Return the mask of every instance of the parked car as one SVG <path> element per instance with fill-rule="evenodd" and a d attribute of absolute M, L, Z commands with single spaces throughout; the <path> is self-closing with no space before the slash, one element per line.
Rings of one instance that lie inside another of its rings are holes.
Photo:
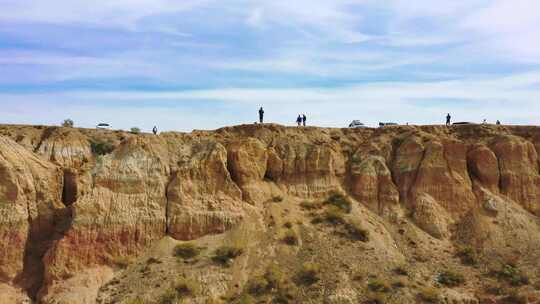
<path fill-rule="evenodd" d="M 107 123 L 100 123 L 95 127 L 98 129 L 109 129 L 112 127 Z"/>
<path fill-rule="evenodd" d="M 379 127 L 392 126 L 397 126 L 398 124 L 399 123 L 391 122 L 379 122 Z"/>
<path fill-rule="evenodd" d="M 354 120 L 349 124 L 349 128 L 366 128 L 366 127 L 363 123 L 358 120 Z"/>

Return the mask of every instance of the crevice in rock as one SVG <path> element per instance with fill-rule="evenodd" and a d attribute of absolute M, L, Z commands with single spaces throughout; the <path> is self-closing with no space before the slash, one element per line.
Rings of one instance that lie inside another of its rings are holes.
<path fill-rule="evenodd" d="M 69 206 L 77 201 L 77 196 L 78 190 L 77 179 L 78 177 L 76 173 L 69 169 L 65 169 L 63 172 L 64 175 L 63 182 L 62 201 L 65 206 Z"/>
<path fill-rule="evenodd" d="M 172 174 L 170 175 L 165 188 L 165 235 L 169 235 L 169 219 L 170 203 L 169 190 L 170 186 L 172 183 L 177 177 L 177 172 L 175 171 L 170 173 Z"/>
<path fill-rule="evenodd" d="M 45 266 L 43 259 L 45 255 L 57 241 L 63 238 L 65 234 L 70 228 L 72 224 L 72 207 L 68 207 L 56 211 L 54 215 L 46 218 L 41 215 L 35 218 L 29 217 L 28 219 L 29 227 L 27 239 L 25 247 L 25 254 L 23 262 L 23 270 L 14 280 L 15 284 L 21 287 L 33 301 L 36 301 L 39 292 L 43 286 L 45 274 Z"/>

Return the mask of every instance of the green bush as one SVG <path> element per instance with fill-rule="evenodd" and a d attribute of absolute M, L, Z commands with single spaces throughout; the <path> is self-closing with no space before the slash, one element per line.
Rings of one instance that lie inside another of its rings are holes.
<path fill-rule="evenodd" d="M 368 297 L 366 301 L 363 303 L 368 304 L 382 304 L 386 303 L 386 295 L 379 293 L 371 293 Z"/>
<path fill-rule="evenodd" d="M 272 202 L 277 203 L 279 203 L 283 201 L 283 197 L 281 196 L 276 196 L 272 197 Z"/>
<path fill-rule="evenodd" d="M 439 275 L 437 279 L 438 282 L 448 287 L 454 287 L 462 285 L 465 281 L 465 279 L 463 275 L 450 271 L 444 271 L 439 274 Z"/>
<path fill-rule="evenodd" d="M 251 279 L 247 287 L 248 293 L 255 295 L 259 295 L 267 293 L 274 289 L 283 287 L 282 284 L 285 281 L 283 273 L 275 266 L 270 266 L 263 276 L 259 276 Z"/>
<path fill-rule="evenodd" d="M 526 296 L 519 294 L 516 292 L 512 292 L 512 293 L 502 298 L 499 303 L 504 304 L 527 304 L 528 302 L 528 300 Z"/>
<path fill-rule="evenodd" d="M 318 209 L 322 206 L 320 205 L 322 204 L 315 202 L 304 201 L 300 203 L 300 207 L 303 209 L 308 210 L 313 210 Z"/>
<path fill-rule="evenodd" d="M 292 230 L 287 230 L 282 240 L 285 244 L 292 246 L 298 245 L 299 242 L 297 234 Z"/>
<path fill-rule="evenodd" d="M 116 147 L 111 143 L 100 140 L 91 140 L 90 142 L 91 150 L 94 155 L 104 155 L 112 153 Z"/>
<path fill-rule="evenodd" d="M 519 286 L 528 285 L 530 282 L 529 278 L 518 269 L 514 266 L 508 264 L 504 264 L 500 270 L 494 272 L 495 276 L 500 280 L 505 281 L 513 286 Z"/>
<path fill-rule="evenodd" d="M 347 223 L 345 227 L 349 234 L 352 239 L 357 240 L 364 242 L 368 242 L 369 240 L 369 231 L 363 228 L 361 224 L 357 221 L 352 221 L 348 223 Z"/>
<path fill-rule="evenodd" d="M 319 281 L 320 279 L 320 265 L 316 263 L 308 262 L 303 264 L 301 269 L 298 273 L 297 276 L 297 283 L 303 285 L 312 285 Z"/>
<path fill-rule="evenodd" d="M 229 263 L 230 261 L 243 254 L 243 249 L 238 247 L 232 246 L 223 246 L 215 250 L 214 256 L 212 259 L 217 263 L 225 265 Z"/>
<path fill-rule="evenodd" d="M 161 295 L 158 299 L 158 304 L 176 304 L 178 298 L 176 292 L 173 288 L 170 288 L 166 290 L 164 294 Z"/>
<path fill-rule="evenodd" d="M 343 211 L 337 207 L 333 206 L 330 206 L 332 207 L 326 209 L 323 213 L 323 220 L 327 222 L 335 225 L 339 224 L 343 224 L 346 222 L 344 216 Z"/>
<path fill-rule="evenodd" d="M 126 304 L 145 304 L 145 303 L 141 298 L 137 297 L 132 299 L 131 299 L 123 303 Z"/>
<path fill-rule="evenodd" d="M 62 127 L 70 127 L 70 128 L 74 127 L 74 121 L 71 119 L 65 119 L 62 123 Z"/>
<path fill-rule="evenodd" d="M 405 266 L 401 265 L 403 266 L 399 266 L 394 269 L 393 272 L 398 275 L 403 276 L 408 276 L 409 274 Z"/>
<path fill-rule="evenodd" d="M 465 246 L 465 247 L 460 248 L 456 255 L 461 261 L 464 265 L 476 265 L 478 262 L 478 256 L 477 252 L 473 247 L 469 246 Z"/>
<path fill-rule="evenodd" d="M 330 197 L 326 200 L 326 204 L 332 205 L 337 207 L 343 211 L 347 213 L 350 213 L 352 209 L 352 204 L 350 200 L 341 194 L 339 193 L 334 193 L 330 195 Z"/>
<path fill-rule="evenodd" d="M 417 296 L 419 300 L 420 300 L 424 303 L 427 303 L 436 304 L 440 303 L 440 292 L 436 289 L 432 287 L 425 287 L 420 290 Z"/>
<path fill-rule="evenodd" d="M 373 280 L 368 283 L 368 287 L 370 291 L 377 292 L 385 293 L 389 291 L 390 291 L 390 287 L 386 283 L 379 280 Z"/>
<path fill-rule="evenodd" d="M 188 279 L 184 277 L 179 277 L 176 281 L 174 285 L 174 290 L 175 290 L 178 297 L 185 297 L 192 296 L 200 292 L 200 288 L 198 284 L 192 280 Z"/>
<path fill-rule="evenodd" d="M 131 133 L 135 134 L 139 134 L 141 132 L 140 128 L 136 127 L 132 127 L 130 130 Z"/>
<path fill-rule="evenodd" d="M 201 250 L 194 244 L 192 243 L 183 243 L 175 246 L 174 251 L 174 255 L 181 258 L 186 259 L 191 259 L 197 257 L 200 253 Z"/>

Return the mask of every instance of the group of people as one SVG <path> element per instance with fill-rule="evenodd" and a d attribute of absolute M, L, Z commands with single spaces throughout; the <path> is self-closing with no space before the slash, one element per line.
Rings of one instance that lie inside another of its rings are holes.
<path fill-rule="evenodd" d="M 299 114 L 296 120 L 298 126 L 306 126 L 307 116 L 304 114 Z M 261 125 L 264 121 L 264 111 L 263 107 L 260 107 L 259 112 L 259 122 Z"/>
<path fill-rule="evenodd" d="M 448 113 L 446 117 L 446 126 L 452 125 L 451 124 L 451 115 Z M 496 122 L 496 125 L 501 125 L 501 123 L 498 119 Z M 485 118 L 483 121 L 483 124 L 487 124 L 487 120 Z"/>

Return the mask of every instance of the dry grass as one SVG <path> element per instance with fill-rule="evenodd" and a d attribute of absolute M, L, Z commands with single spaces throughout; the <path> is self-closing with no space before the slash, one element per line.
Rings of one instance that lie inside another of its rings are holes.
<path fill-rule="evenodd" d="M 463 275 L 461 274 L 450 271 L 444 271 L 439 274 L 437 280 L 439 283 L 448 287 L 456 287 L 461 285 L 465 283 L 465 279 Z"/>
<path fill-rule="evenodd" d="M 296 281 L 298 285 L 305 285 L 309 286 L 314 284 L 320 280 L 320 265 L 316 263 L 308 262 L 303 264 L 301 269 L 298 273 L 296 277 Z"/>
<path fill-rule="evenodd" d="M 183 244 L 179 244 L 174 247 L 174 255 L 181 258 L 186 259 L 191 259 L 196 257 L 200 254 L 201 250 L 195 244 L 191 243 L 181 243 Z"/>
<path fill-rule="evenodd" d="M 418 300 L 420 300 L 422 304 L 423 303 L 430 303 L 435 304 L 440 303 L 440 291 L 435 288 L 431 287 L 426 287 L 421 289 L 417 295 Z"/>

